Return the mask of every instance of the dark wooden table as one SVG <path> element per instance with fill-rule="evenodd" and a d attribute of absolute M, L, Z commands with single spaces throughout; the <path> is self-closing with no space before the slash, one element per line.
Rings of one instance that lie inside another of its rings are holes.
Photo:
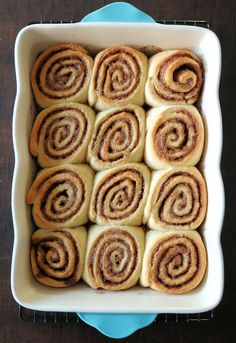
<path fill-rule="evenodd" d="M 221 41 L 223 54 L 223 63 L 220 95 L 224 128 L 224 144 L 222 162 L 222 170 L 226 192 L 226 211 L 222 237 L 225 265 L 225 287 L 223 300 L 214 313 L 214 317 L 211 321 L 196 323 L 167 323 L 153 324 L 147 328 L 139 331 L 123 341 L 130 342 L 221 342 L 231 342 L 236 341 L 236 250 L 235 246 L 236 238 L 235 212 L 236 194 L 236 152 L 234 143 L 236 120 L 236 0 L 152 0 L 142 1 L 130 1 L 135 5 L 149 14 L 156 19 L 200 19 L 208 21 L 212 28 L 217 34 Z M 35 0 L 1 0 L 0 5 L 0 70 L 1 74 L 0 91 L 1 120 L 0 124 L 0 195 L 1 199 L 0 206 L 0 266 L 1 274 L 0 285 L 1 289 L 0 296 L 0 343 L 31 342 L 106 342 L 111 341 L 92 328 L 83 323 L 79 325 L 62 323 L 58 324 L 38 324 L 23 322 L 18 317 L 18 306 L 12 297 L 10 287 L 10 273 L 13 236 L 13 232 L 10 203 L 11 197 L 11 184 L 14 162 L 14 157 L 12 145 L 11 128 L 13 106 L 16 88 L 13 58 L 13 51 L 14 43 L 17 32 L 31 21 L 61 21 L 80 20 L 88 13 L 110 2 L 107 1 L 90 0 L 86 1 L 76 0 L 53 1 Z"/>

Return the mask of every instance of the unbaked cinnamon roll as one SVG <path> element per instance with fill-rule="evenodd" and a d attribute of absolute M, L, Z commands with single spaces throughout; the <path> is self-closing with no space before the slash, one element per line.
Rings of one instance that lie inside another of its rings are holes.
<path fill-rule="evenodd" d="M 202 86 L 204 77 L 202 61 L 195 54 L 188 50 L 169 50 L 158 53 L 150 58 L 149 63 L 148 76 L 145 88 L 145 98 L 147 104 L 153 107 L 157 107 L 163 104 L 171 105 L 172 104 L 193 104 L 198 100 Z"/>
<path fill-rule="evenodd" d="M 103 289 L 115 291 L 127 289 L 135 285 L 138 281 L 141 272 L 142 260 L 144 249 L 144 242 L 145 238 L 143 229 L 141 227 L 129 226 L 93 226 L 89 228 L 87 249 L 86 251 L 85 266 L 83 275 L 83 279 L 93 288 L 103 288 Z"/>
<path fill-rule="evenodd" d="M 145 138 L 145 113 L 143 109 L 136 105 L 128 105 L 120 107 L 116 107 L 106 111 L 100 112 L 96 117 L 94 129 L 91 141 L 88 150 L 88 160 L 93 169 L 97 170 L 101 170 L 117 166 L 129 162 L 138 162 L 142 160 Z"/>
<path fill-rule="evenodd" d="M 86 158 L 88 144 L 92 134 L 95 115 L 93 110 L 87 106 L 77 103 L 72 103 L 68 102 L 51 106 L 40 112 L 36 118 L 31 134 L 30 143 L 30 150 L 31 154 L 38 157 L 38 162 L 41 167 L 50 167 L 68 163 L 80 163 L 85 162 Z"/>
<path fill-rule="evenodd" d="M 153 172 L 149 195 L 144 214 L 144 221 L 148 221 L 148 225 L 151 229 L 162 230 L 192 230 L 198 228 L 202 223 L 205 217 L 207 206 L 207 192 L 205 180 L 197 168 L 193 167 L 178 167 L 174 168 L 171 168 L 160 171 Z"/>
<path fill-rule="evenodd" d="M 35 222 L 38 227 L 44 229 L 55 229 L 69 227 L 73 227 L 85 224 L 88 219 L 88 210 L 93 183 L 93 170 L 87 165 L 68 165 L 70 164 L 56 167 L 46 168 L 39 172 L 27 195 L 27 203 L 33 205 L 32 213 Z"/>
<path fill-rule="evenodd" d="M 83 103 L 86 102 L 88 93 L 88 88 L 92 73 L 93 64 L 93 60 L 85 49 L 79 45 L 74 43 L 53 45 L 40 54 L 34 63 L 31 74 L 31 83 L 36 102 L 43 108 L 47 107 L 54 104 L 69 101 L 74 101 Z"/>
<path fill-rule="evenodd" d="M 146 165 L 139 163 L 129 163 L 122 166 L 113 168 L 97 173 L 95 177 L 94 184 L 90 206 L 89 215 L 90 220 L 98 224 L 109 224 L 140 225 L 143 221 L 143 213 L 149 191 L 150 181 L 150 171 Z"/>
<path fill-rule="evenodd" d="M 78 227 L 78 228 L 58 230 L 45 230 L 39 229 L 32 235 L 31 252 L 31 265 L 33 274 L 38 281 L 42 284 L 53 287 L 65 287 L 72 286 L 80 280 L 83 270 L 87 236 L 87 230 L 83 227 Z"/>
<path fill-rule="evenodd" d="M 145 162 L 153 169 L 160 169 L 178 166 L 193 166 L 197 164 L 201 158 L 204 141 L 204 128 L 201 116 L 197 109 L 191 105 L 177 105 L 173 106 L 163 106 L 159 108 L 153 108 L 148 112 L 147 121 L 147 131 L 145 149 Z"/>
<path fill-rule="evenodd" d="M 147 71 L 147 59 L 145 55 L 139 51 L 129 46 L 116 46 L 114 47 L 108 48 L 100 52 L 95 59 L 92 77 L 89 88 L 89 93 L 88 97 L 90 106 L 94 106 L 99 110 L 104 110 L 115 106 L 124 105 L 130 103 L 142 106 L 144 103 L 144 89 Z"/>
<path fill-rule="evenodd" d="M 166 232 L 166 233 L 150 230 L 146 235 L 146 245 L 144 254 L 142 271 L 140 280 L 140 284 L 144 287 L 150 287 L 155 290 L 166 293 L 175 294 L 181 294 L 189 292 L 198 286 L 202 280 L 206 269 L 207 261 L 206 251 L 200 235 L 197 231 L 177 232 Z"/>

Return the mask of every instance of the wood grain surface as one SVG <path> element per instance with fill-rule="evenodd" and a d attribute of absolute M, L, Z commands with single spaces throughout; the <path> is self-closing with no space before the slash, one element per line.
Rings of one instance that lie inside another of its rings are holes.
<path fill-rule="evenodd" d="M 129 1 L 156 19 L 179 19 L 206 20 L 217 34 L 222 44 L 223 60 L 220 94 L 224 129 L 224 143 L 222 161 L 222 170 L 226 192 L 226 208 L 222 239 L 225 267 L 225 288 L 222 302 L 216 309 L 212 320 L 199 323 L 154 323 L 150 326 L 137 332 L 121 342 L 159 342 L 231 342 L 236 341 L 236 251 L 235 247 L 236 235 L 235 214 L 236 192 L 236 154 L 235 145 L 236 105 L 236 0 L 151 0 L 143 1 Z M 31 342 L 87 342 L 108 342 L 112 340 L 105 337 L 94 329 L 83 323 L 76 325 L 63 323 L 59 324 L 29 323 L 21 321 L 18 314 L 18 306 L 12 296 L 10 288 L 10 273 L 13 238 L 13 230 L 10 205 L 11 197 L 11 186 L 14 161 L 11 132 L 12 128 L 12 116 L 16 87 L 14 67 L 14 42 L 18 31 L 32 21 L 61 21 L 80 20 L 88 13 L 110 2 L 94 0 L 83 1 L 79 0 L 24 0 L 0 0 L 0 67 L 1 79 L 0 104 L 1 108 L 0 141 L 0 199 L 0 269 L 1 273 L 0 286 L 0 343 Z"/>

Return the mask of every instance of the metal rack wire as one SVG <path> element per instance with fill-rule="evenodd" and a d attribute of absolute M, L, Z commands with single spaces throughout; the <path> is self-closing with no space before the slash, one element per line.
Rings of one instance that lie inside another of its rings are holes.
<path fill-rule="evenodd" d="M 210 25 L 205 21 L 201 20 L 157 20 L 156 22 L 161 24 L 172 25 L 181 25 L 196 26 L 210 29 Z"/>
<path fill-rule="evenodd" d="M 78 324 L 82 321 L 75 313 L 59 312 L 46 312 L 31 310 L 25 308 L 19 305 L 19 315 L 20 319 L 27 322 L 40 323 L 63 323 L 67 324 L 70 323 L 74 323 Z M 213 310 L 204 313 L 188 314 L 159 314 L 155 322 L 162 322 L 166 323 L 171 322 L 200 322 L 207 321 L 213 318 L 214 314 Z M 196 26 L 210 29 L 209 28 L 209 24 L 205 21 L 201 20 L 157 20 L 156 22 L 161 24 L 172 25 L 183 25 Z M 40 21 L 38 22 L 30 22 L 29 25 L 36 24 L 61 24 L 74 23 L 77 21 Z"/>
<path fill-rule="evenodd" d="M 27 322 L 40 323 L 52 323 L 56 324 L 59 323 L 63 323 L 67 324 L 70 323 L 74 323 L 78 324 L 82 321 L 75 313 L 61 312 L 47 312 L 31 310 L 25 308 L 19 305 L 19 315 L 20 319 Z M 194 322 L 200 322 L 207 321 L 213 318 L 214 314 L 213 310 L 204 313 L 190 314 L 159 314 L 157 317 L 156 322 L 162 322 L 166 323 L 171 322 L 187 322 L 185 323 Z"/>
<path fill-rule="evenodd" d="M 156 20 L 157 23 L 169 25 L 181 25 L 196 26 L 200 27 L 207 28 L 209 29 L 210 25 L 205 21 L 201 20 Z M 38 24 L 69 24 L 78 22 L 76 21 L 40 21 L 36 22 L 32 21 L 34 22 L 29 22 L 28 26 L 29 25 Z"/>

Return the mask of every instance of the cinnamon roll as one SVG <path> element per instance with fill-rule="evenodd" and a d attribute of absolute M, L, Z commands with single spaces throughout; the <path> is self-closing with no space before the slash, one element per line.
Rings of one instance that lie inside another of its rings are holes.
<path fill-rule="evenodd" d="M 33 205 L 32 213 L 35 222 L 38 227 L 44 229 L 56 229 L 68 227 L 73 227 L 85 224 L 88 219 L 88 210 L 93 183 L 93 170 L 87 165 L 68 165 L 70 164 L 56 167 L 46 168 L 39 172 L 27 195 L 27 203 Z"/>
<path fill-rule="evenodd" d="M 36 119 L 31 133 L 30 144 L 30 150 L 31 154 L 38 157 L 38 162 L 41 167 L 50 167 L 68 163 L 80 163 L 85 162 L 86 158 L 88 144 L 91 137 L 95 115 L 93 110 L 87 106 L 77 103 L 69 103 L 57 104 L 49 107 L 40 112 Z"/>
<path fill-rule="evenodd" d="M 144 214 L 144 222 L 148 221 L 148 226 L 152 229 L 163 230 L 167 229 L 172 230 L 192 230 L 198 228 L 204 220 L 207 207 L 207 191 L 205 181 L 198 169 L 194 167 L 177 167 L 175 168 L 171 168 L 160 171 L 153 172 L 149 195 Z"/>
<path fill-rule="evenodd" d="M 145 98 L 147 104 L 153 107 L 157 107 L 163 104 L 171 105 L 172 104 L 193 104 L 198 100 L 202 86 L 204 77 L 202 61 L 195 54 L 188 50 L 169 50 L 158 53 L 150 58 L 149 63 L 148 76 L 145 88 Z"/>
<path fill-rule="evenodd" d="M 142 274 L 141 272 L 140 284 L 144 287 L 150 287 L 155 290 L 166 293 L 175 294 L 181 294 L 189 292 L 198 286 L 203 279 L 207 263 L 207 257 L 205 247 L 198 232 L 194 231 L 165 232 L 167 233 L 150 230 L 146 235 L 146 246 L 143 261 Z"/>
<path fill-rule="evenodd" d="M 95 226 L 90 227 L 88 234 L 88 243 L 86 252 L 85 265 L 83 276 L 83 279 L 94 289 L 100 288 L 115 291 L 127 289 L 133 286 L 137 283 L 140 276 L 144 249 L 144 242 L 145 238 L 143 229 L 141 227 L 123 226 Z"/>
<path fill-rule="evenodd" d="M 43 284 L 52 287 L 65 287 L 72 286 L 80 280 L 83 271 L 85 252 L 87 237 L 87 230 L 83 227 L 78 227 L 78 228 L 58 230 L 45 230 L 39 229 L 32 235 L 31 252 L 31 265 L 33 274 L 38 281 Z"/>
<path fill-rule="evenodd" d="M 110 168 L 129 162 L 138 162 L 142 160 L 145 138 L 145 113 L 143 109 L 136 105 L 127 105 L 120 107 L 116 107 L 106 111 L 100 112 L 96 117 L 94 129 L 91 141 L 88 150 L 88 160 L 93 169 L 100 170 Z"/>
<path fill-rule="evenodd" d="M 90 106 L 95 106 L 97 110 L 104 110 L 115 106 L 124 105 L 130 103 L 142 106 L 144 103 L 144 89 L 147 71 L 147 59 L 144 54 L 129 46 L 116 46 L 114 47 L 108 48 L 100 52 L 96 57 L 94 63 L 94 67 L 91 81 L 90 83 L 88 97 Z"/>
<path fill-rule="evenodd" d="M 85 49 L 79 45 L 74 43 L 53 45 L 41 53 L 33 64 L 31 75 L 31 83 L 36 102 L 43 108 L 58 103 L 69 101 L 74 101 L 83 103 L 86 102 L 88 93 L 88 88 L 92 73 L 93 64 L 93 60 Z"/>
<path fill-rule="evenodd" d="M 163 106 L 159 108 L 154 108 L 149 111 L 147 119 L 147 131 L 145 149 L 145 162 L 153 169 L 159 169 L 178 166 L 195 166 L 199 161 L 202 153 L 204 140 L 204 128 L 201 116 L 197 109 L 191 105 L 176 105 L 174 106 Z"/>
<path fill-rule="evenodd" d="M 150 171 L 146 165 L 139 163 L 128 163 L 123 166 L 117 167 L 97 173 L 95 177 L 94 184 L 90 206 L 89 215 L 90 220 L 98 224 L 109 224 L 140 225 L 143 221 L 143 213 L 149 191 L 150 181 Z"/>

